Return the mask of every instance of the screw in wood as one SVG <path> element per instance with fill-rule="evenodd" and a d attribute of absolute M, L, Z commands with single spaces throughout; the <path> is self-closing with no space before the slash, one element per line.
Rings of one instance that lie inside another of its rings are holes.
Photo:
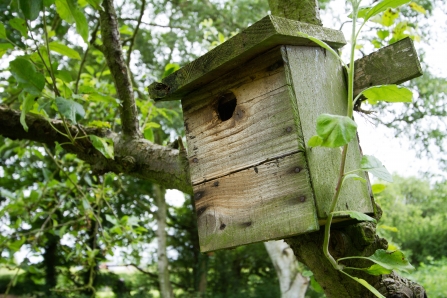
<path fill-rule="evenodd" d="M 216 181 L 212 184 L 216 187 L 219 186 L 219 181 Z"/>
<path fill-rule="evenodd" d="M 289 134 L 292 130 L 292 126 L 291 128 L 290 126 L 286 128 L 286 130 Z"/>
<path fill-rule="evenodd" d="M 300 199 L 300 202 L 305 202 L 306 199 L 305 196 L 302 196 L 298 199 Z"/>
<path fill-rule="evenodd" d="M 198 163 L 198 159 L 196 158 L 194 158 L 193 161 L 194 163 Z"/>
<path fill-rule="evenodd" d="M 296 172 L 294 173 L 298 173 L 302 170 L 298 167 L 296 167 L 294 171 Z"/>

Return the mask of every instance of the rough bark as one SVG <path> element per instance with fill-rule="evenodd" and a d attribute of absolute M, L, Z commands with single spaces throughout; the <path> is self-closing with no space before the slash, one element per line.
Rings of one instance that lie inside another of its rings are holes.
<path fill-rule="evenodd" d="M 305 277 L 298 272 L 298 264 L 292 250 L 287 243 L 282 240 L 277 241 L 272 241 L 264 243 L 268 253 L 272 261 L 278 276 L 282 298 L 300 298 L 304 297 L 309 284 L 309 278 Z"/>
<path fill-rule="evenodd" d="M 118 29 L 118 21 L 112 0 L 104 0 L 102 4 L 103 10 L 99 10 L 100 16 L 101 32 L 103 44 L 102 50 L 113 78 L 118 96 L 122 103 L 121 106 L 121 115 L 122 127 L 124 135 L 133 139 L 141 137 L 138 124 L 138 114 L 133 92 L 133 90 L 128 68 L 125 61 L 121 45 L 120 35 Z"/>
<path fill-rule="evenodd" d="M 160 295 L 163 298 L 170 298 L 174 297 L 171 284 L 169 277 L 169 266 L 167 256 L 166 222 L 167 216 L 167 208 L 165 198 L 165 190 L 156 184 L 154 187 L 154 194 L 157 207 L 156 217 L 157 221 L 157 229 L 156 233 L 158 246 L 157 249 L 157 259 L 158 272 Z"/>
<path fill-rule="evenodd" d="M 175 188 L 187 193 L 192 193 L 192 188 L 190 184 L 188 161 L 184 150 L 178 150 L 152 143 L 144 139 L 126 139 L 121 135 L 106 129 L 68 125 L 73 136 L 93 135 L 114 139 L 115 160 L 105 158 L 101 153 L 94 148 L 88 138 L 77 139 L 74 145 L 70 144 L 68 139 L 54 130 L 48 121 L 41 116 L 29 113 L 25 118 L 29 129 L 27 133 L 20 124 L 20 112 L 19 112 L 0 105 L 0 135 L 15 140 L 25 139 L 54 146 L 55 142 L 64 143 L 63 148 L 69 152 L 74 153 L 81 159 L 90 164 L 93 171 L 99 174 L 110 172 L 127 174 L 142 179 L 153 181 L 167 188 Z M 51 120 L 52 125 L 60 131 L 64 131 L 63 123 L 59 120 Z"/>

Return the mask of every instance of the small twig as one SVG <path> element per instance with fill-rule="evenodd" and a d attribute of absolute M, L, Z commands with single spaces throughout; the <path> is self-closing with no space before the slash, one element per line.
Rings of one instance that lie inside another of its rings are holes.
<path fill-rule="evenodd" d="M 132 50 L 140 27 L 144 13 L 146 2 L 146 0 L 142 0 L 140 11 L 140 13 L 137 24 L 134 31 L 132 36 L 130 40 L 130 44 L 127 53 L 127 64 L 128 68 L 130 64 Z"/>

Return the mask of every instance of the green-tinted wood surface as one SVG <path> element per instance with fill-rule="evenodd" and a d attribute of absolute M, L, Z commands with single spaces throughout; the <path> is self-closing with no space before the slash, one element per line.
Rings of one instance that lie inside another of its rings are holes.
<path fill-rule="evenodd" d="M 405 39 L 383 48 L 365 57 L 355 61 L 355 69 L 354 94 L 356 95 L 368 87 L 373 86 L 387 84 L 399 84 L 422 75 L 422 71 L 416 51 L 414 47 L 413 42 L 410 38 L 405 38 Z"/>
<path fill-rule="evenodd" d="M 286 46 L 285 54 L 289 63 L 286 65 L 287 79 L 293 86 L 297 101 L 299 117 L 301 121 L 302 131 L 306 145 L 310 137 L 316 134 L 316 118 L 323 113 L 342 115 L 346 114 L 347 105 L 346 100 L 347 96 L 342 67 L 339 62 L 333 55 L 329 55 L 321 48 Z M 319 147 L 315 148 L 305 148 L 313 187 L 317 204 L 318 216 L 322 221 L 326 218 L 337 182 L 341 157 L 341 152 L 339 148 L 333 149 Z M 353 210 L 368 213 L 373 213 L 372 201 L 367 186 L 359 181 L 347 181 L 342 191 L 336 210 Z M 361 155 L 357 139 L 355 139 L 350 143 L 347 160 L 346 171 L 360 168 Z M 358 175 L 365 176 L 364 172 Z"/>
<path fill-rule="evenodd" d="M 272 15 L 307 23 L 321 26 L 322 24 L 319 14 L 318 1 L 316 0 L 268 0 L 270 8 Z"/>
<path fill-rule="evenodd" d="M 269 15 L 264 18 L 196 60 L 163 79 L 161 83 L 153 83 L 148 88 L 150 97 L 159 100 L 172 100 L 179 99 L 190 92 L 197 89 L 202 86 L 260 54 L 276 46 L 284 44 L 297 45 L 316 45 L 307 39 L 298 36 L 299 31 L 316 37 L 326 42 L 335 48 L 339 48 L 345 44 L 345 40 L 343 34 L 339 31 L 299 22 Z"/>
<path fill-rule="evenodd" d="M 319 226 L 316 216 L 315 205 L 305 159 L 304 154 L 301 152 L 273 160 L 251 168 L 194 186 L 194 196 L 197 215 L 200 246 L 202 252 L 211 251 L 256 242 L 282 238 L 318 230 Z"/>

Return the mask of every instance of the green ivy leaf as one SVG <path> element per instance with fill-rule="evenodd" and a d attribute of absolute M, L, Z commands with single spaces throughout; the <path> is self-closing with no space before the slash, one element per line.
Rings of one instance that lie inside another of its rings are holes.
<path fill-rule="evenodd" d="M 386 185 L 382 184 L 373 184 L 372 186 L 372 190 L 373 194 L 378 194 L 382 192 L 386 189 Z"/>
<path fill-rule="evenodd" d="M 318 137 L 322 139 L 320 146 L 333 148 L 342 146 L 348 143 L 355 137 L 357 128 L 357 124 L 350 118 L 346 116 L 342 116 L 326 114 L 321 114 L 317 119 L 317 127 L 316 129 Z M 312 145 L 320 143 L 320 140 L 314 135 L 309 141 Z"/>
<path fill-rule="evenodd" d="M 108 138 L 103 138 L 93 135 L 89 135 L 90 140 L 91 140 L 94 147 L 103 154 L 106 158 L 110 159 L 114 159 L 114 153 L 113 140 Z"/>
<path fill-rule="evenodd" d="M 9 49 L 13 49 L 14 48 L 11 44 L 7 43 L 0 43 L 0 59 Z"/>
<path fill-rule="evenodd" d="M 0 23 L 0 39 L 7 39 L 6 31 L 3 23 L 1 21 Z"/>
<path fill-rule="evenodd" d="M 373 157 L 375 156 L 364 155 L 362 158 L 361 163 L 361 169 L 365 171 L 367 171 L 371 173 L 378 178 L 382 179 L 389 182 L 393 182 L 392 176 L 388 171 L 377 158 Z"/>
<path fill-rule="evenodd" d="M 24 90 L 33 95 L 39 96 L 45 85 L 45 79 L 42 73 L 37 72 L 33 64 L 28 60 L 22 57 L 19 57 L 14 60 L 10 62 L 10 70 L 12 74 L 16 79 L 18 83 L 22 86 Z"/>
<path fill-rule="evenodd" d="M 26 119 L 26 115 L 33 107 L 35 102 L 34 100 L 35 98 L 36 97 L 31 94 L 29 94 L 26 96 L 20 96 L 23 97 L 23 102 L 21 107 L 21 111 L 20 122 L 22 125 L 23 129 L 27 132 L 28 132 L 28 127 L 25 120 Z M 24 93 L 20 94 L 22 95 Z"/>
<path fill-rule="evenodd" d="M 65 45 L 55 41 L 51 42 L 50 41 L 49 46 L 50 50 L 73 59 L 81 60 L 81 58 L 78 52 L 72 49 Z"/>
<path fill-rule="evenodd" d="M 367 88 L 362 93 L 367 99 L 370 104 L 375 105 L 378 101 L 395 102 L 412 102 L 412 97 L 413 95 L 411 91 L 407 88 L 395 85 L 382 85 L 380 86 L 375 86 Z"/>
<path fill-rule="evenodd" d="M 82 105 L 72 100 L 70 100 L 60 97 L 56 97 L 55 101 L 59 112 L 65 117 L 70 120 L 75 124 L 77 124 L 77 120 L 78 120 L 82 119 L 85 115 L 85 111 Z"/>
<path fill-rule="evenodd" d="M 347 210 L 349 211 L 340 211 L 332 212 L 333 214 L 342 215 L 347 215 L 354 219 L 356 219 L 360 221 L 367 221 L 376 223 L 377 222 L 376 219 L 373 218 L 363 213 L 355 211 L 351 211 Z"/>
<path fill-rule="evenodd" d="M 20 9 L 21 9 L 24 15 L 27 20 L 35 20 L 38 16 L 43 7 L 43 1 L 41 0 L 19 0 Z"/>
<path fill-rule="evenodd" d="M 28 31 L 26 23 L 26 21 L 20 18 L 14 18 L 9 21 L 9 23 L 11 26 L 13 28 L 19 31 L 23 37 L 28 37 Z"/>

